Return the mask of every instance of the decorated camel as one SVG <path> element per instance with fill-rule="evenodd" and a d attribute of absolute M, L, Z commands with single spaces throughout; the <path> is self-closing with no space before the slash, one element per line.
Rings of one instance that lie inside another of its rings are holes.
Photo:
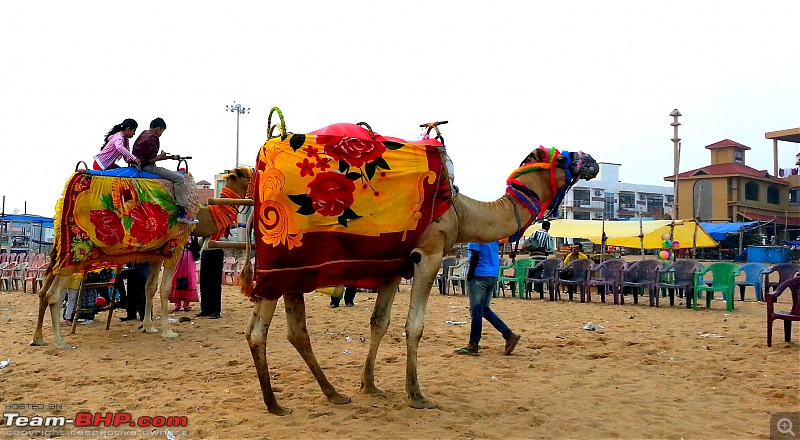
<path fill-rule="evenodd" d="M 171 182 L 165 180 L 100 176 L 87 172 L 77 172 L 70 177 L 56 210 L 56 231 L 50 265 L 43 287 L 39 292 L 39 311 L 37 325 L 31 345 L 45 345 L 42 332 L 44 315 L 49 304 L 56 344 L 60 348 L 72 348 L 62 337 L 60 327 L 63 292 L 72 274 L 102 267 L 118 266 L 130 261 L 151 262 L 150 270 L 146 285 L 146 296 L 144 330 L 149 333 L 158 333 L 152 314 L 154 296 L 160 285 L 161 313 L 161 331 L 163 337 L 172 338 L 179 336 L 172 330 L 168 318 L 168 300 L 175 263 L 183 250 L 188 236 L 205 237 L 223 233 L 226 228 L 236 222 L 237 210 L 230 206 L 199 207 L 192 175 L 187 175 L 187 211 L 200 221 L 194 227 L 177 223 L 175 206 L 171 194 Z M 251 168 L 241 167 L 233 170 L 226 176 L 226 184 L 222 191 L 222 197 L 245 198 L 252 175 Z"/>
<path fill-rule="evenodd" d="M 406 391 L 411 408 L 431 408 L 435 405 L 422 394 L 417 375 L 417 354 L 428 297 L 444 256 L 456 243 L 489 242 L 521 233 L 532 222 L 556 211 L 566 191 L 580 178 L 588 180 L 596 176 L 599 168 L 590 155 L 540 147 L 529 153 L 511 175 L 505 195 L 493 202 L 480 202 L 455 192 L 445 167 L 446 157 L 442 143 L 432 139 L 412 142 L 381 136 L 353 124 L 336 124 L 308 134 L 286 134 L 269 139 L 260 150 L 255 176 L 253 224 L 257 257 L 254 275 L 246 264 L 243 274 L 243 290 L 254 302 L 254 312 L 245 334 L 253 357 L 267 411 L 279 415 L 291 413 L 277 402 L 271 384 L 266 352 L 267 335 L 280 296 L 284 299 L 289 341 L 301 355 L 329 401 L 336 404 L 350 403 L 350 398 L 339 393 L 327 379 L 312 350 L 306 323 L 304 293 L 323 286 L 347 285 L 380 290 L 372 313 L 370 346 L 362 373 L 360 391 L 367 394 L 382 393 L 375 383 L 374 369 L 379 346 L 389 324 L 391 309 L 401 277 L 414 277 L 405 329 L 407 348 Z"/>

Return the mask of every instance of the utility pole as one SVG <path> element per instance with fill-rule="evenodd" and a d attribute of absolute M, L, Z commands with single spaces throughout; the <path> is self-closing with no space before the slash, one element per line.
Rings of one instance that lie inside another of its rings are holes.
<path fill-rule="evenodd" d="M 241 114 L 249 113 L 251 108 L 245 108 L 240 104 L 235 102 L 231 105 L 226 105 L 226 111 L 235 112 L 236 114 L 236 160 L 235 167 L 239 167 L 239 119 Z"/>

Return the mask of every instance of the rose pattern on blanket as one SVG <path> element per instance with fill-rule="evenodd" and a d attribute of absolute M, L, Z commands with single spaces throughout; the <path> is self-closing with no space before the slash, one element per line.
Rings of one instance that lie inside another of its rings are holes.
<path fill-rule="evenodd" d="M 188 230 L 178 227 L 176 207 L 173 199 L 156 180 L 95 176 L 76 172 L 67 183 L 63 197 L 63 204 L 59 205 L 56 215 L 56 235 L 60 237 L 56 266 L 57 271 L 66 268 L 82 270 L 114 264 L 160 256 L 167 260 L 176 259 L 179 239 L 185 240 Z"/>
<path fill-rule="evenodd" d="M 259 151 L 254 180 L 254 227 L 257 252 L 255 297 L 274 289 L 277 294 L 291 290 L 306 291 L 318 286 L 339 285 L 345 280 L 353 280 L 360 287 L 369 288 L 384 274 L 403 274 L 409 277 L 414 265 L 407 257 L 416 240 L 428 224 L 444 212 L 450 204 L 450 183 L 443 165 L 441 145 L 437 141 L 405 142 L 377 135 L 373 137 L 359 127 L 336 124 L 309 134 L 291 133 L 267 140 Z M 356 135 L 319 133 L 332 128 L 333 132 L 343 128 L 354 131 Z M 304 283 L 284 285 L 291 275 L 297 274 Z M 307 249 L 303 240 L 315 243 L 315 248 Z"/>

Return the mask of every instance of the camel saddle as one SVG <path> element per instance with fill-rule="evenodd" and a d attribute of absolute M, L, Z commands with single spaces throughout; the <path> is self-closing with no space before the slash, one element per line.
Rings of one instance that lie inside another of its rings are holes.
<path fill-rule="evenodd" d="M 397 138 L 383 136 L 353 124 L 336 124 L 305 134 L 289 134 L 269 139 L 259 151 L 254 188 L 254 229 L 257 254 L 253 298 L 276 298 L 286 293 L 311 291 L 317 288 L 343 285 L 376 290 L 383 278 L 398 276 L 413 277 L 413 264 L 410 253 L 429 224 L 442 216 L 452 203 L 451 181 L 445 164 L 446 154 L 441 143 L 433 138 L 410 142 Z"/>
<path fill-rule="evenodd" d="M 116 170 L 75 172 L 69 179 L 56 208 L 54 242 L 58 244 L 53 269 L 56 274 L 68 274 L 133 262 L 163 260 L 166 267 L 173 267 L 183 248 L 191 229 L 177 222 L 177 213 L 172 182 L 151 174 L 140 173 L 135 168 L 120 168 Z M 191 175 L 185 174 L 187 211 L 190 215 L 195 215 L 199 208 L 196 186 Z"/>

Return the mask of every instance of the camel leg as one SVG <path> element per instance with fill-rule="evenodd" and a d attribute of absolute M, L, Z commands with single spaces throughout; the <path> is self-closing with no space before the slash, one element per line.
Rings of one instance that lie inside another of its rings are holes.
<path fill-rule="evenodd" d="M 143 323 L 144 332 L 151 333 L 158 333 L 158 330 L 155 326 L 153 320 L 153 301 L 155 294 L 158 289 L 159 277 L 161 270 L 162 262 L 151 262 L 148 278 L 146 282 L 145 293 L 146 298 L 145 309 L 145 315 Z M 162 319 L 167 320 L 169 316 L 163 313 L 164 308 L 162 305 Z"/>
<path fill-rule="evenodd" d="M 162 337 L 167 338 L 175 338 L 180 335 L 171 329 L 171 325 L 169 321 L 169 295 L 171 291 L 174 272 L 174 268 L 170 269 L 164 268 L 161 280 L 160 292 L 161 308 L 161 317 Z"/>
<path fill-rule="evenodd" d="M 323 393 L 331 403 L 338 404 L 345 404 L 351 401 L 350 397 L 338 393 L 331 383 L 327 379 L 314 354 L 309 335 L 307 330 L 304 297 L 302 293 L 291 293 L 283 296 L 286 313 L 288 334 L 288 340 L 295 348 L 306 363 L 319 385 Z"/>
<path fill-rule="evenodd" d="M 62 305 L 66 292 L 66 288 L 70 281 L 70 276 L 58 276 L 48 292 L 47 297 L 51 314 L 55 343 L 59 349 L 71 349 L 75 347 L 66 343 L 63 338 L 61 331 L 62 309 Z M 77 319 L 76 313 L 72 319 Z"/>
<path fill-rule="evenodd" d="M 269 412 L 276 415 L 286 415 L 291 413 L 291 410 L 285 409 L 279 405 L 272 389 L 268 364 L 266 354 L 266 347 L 268 331 L 277 305 L 277 300 L 258 299 L 255 303 L 252 316 L 245 335 L 252 355 L 257 372 L 262 392 L 264 402 Z"/>
<path fill-rule="evenodd" d="M 70 280 L 70 276 L 57 276 L 51 273 L 48 276 L 42 288 L 39 292 L 39 310 L 36 328 L 33 339 L 30 345 L 35 346 L 41 346 L 46 345 L 43 339 L 43 326 L 44 316 L 48 306 L 49 306 L 51 314 L 51 320 L 56 344 L 59 349 L 70 349 L 74 347 L 66 343 L 63 338 L 60 327 L 61 321 L 61 304 L 65 293 L 65 289 Z"/>
<path fill-rule="evenodd" d="M 417 375 L 417 357 L 419 342 L 423 333 L 425 312 L 432 285 L 442 259 L 442 253 L 436 254 L 422 254 L 422 259 L 416 266 L 411 293 L 409 310 L 405 327 L 407 348 L 406 385 L 409 406 L 420 409 L 434 408 L 435 404 L 422 395 Z"/>
<path fill-rule="evenodd" d="M 49 305 L 51 315 L 51 319 L 56 346 L 60 349 L 70 349 L 74 347 L 66 343 L 63 338 L 60 327 L 61 321 L 61 304 L 63 301 L 63 296 L 66 292 L 65 289 L 70 280 L 70 276 L 56 276 L 51 274 L 46 281 L 40 293 L 39 315 L 37 322 L 37 326 L 31 346 L 45 345 L 42 335 L 42 330 L 45 311 Z"/>
<path fill-rule="evenodd" d="M 377 297 L 370 322 L 371 326 L 371 335 L 369 352 L 365 361 L 364 368 L 362 374 L 361 386 L 359 391 L 365 394 L 381 394 L 384 392 L 375 385 L 374 372 L 377 354 L 380 343 L 386 332 L 390 322 L 391 310 L 400 279 L 396 278 L 382 286 Z"/>
<path fill-rule="evenodd" d="M 38 292 L 39 296 L 39 310 L 37 324 L 33 339 L 30 344 L 32 346 L 44 346 L 46 344 L 43 338 L 43 323 L 44 317 L 48 304 L 48 293 L 54 281 L 55 276 L 52 272 L 47 277 L 43 286 Z"/>

